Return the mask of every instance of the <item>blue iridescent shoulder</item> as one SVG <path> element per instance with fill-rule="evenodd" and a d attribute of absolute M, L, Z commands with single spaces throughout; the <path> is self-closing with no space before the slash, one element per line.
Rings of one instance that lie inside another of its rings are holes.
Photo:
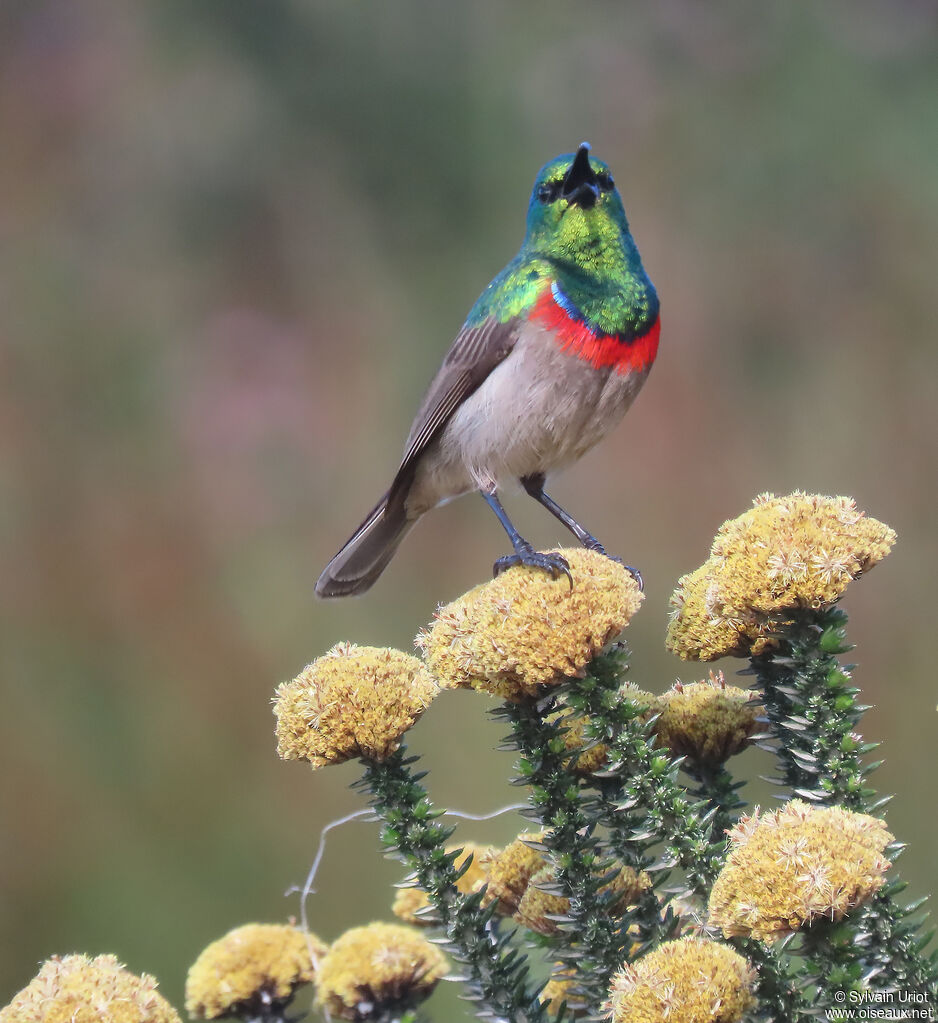
<path fill-rule="evenodd" d="M 501 322 L 526 314 L 533 306 L 552 274 L 550 264 L 542 259 L 535 259 L 519 254 L 495 277 L 482 293 L 470 311 L 465 323 L 467 327 L 477 326 L 490 316 Z"/>

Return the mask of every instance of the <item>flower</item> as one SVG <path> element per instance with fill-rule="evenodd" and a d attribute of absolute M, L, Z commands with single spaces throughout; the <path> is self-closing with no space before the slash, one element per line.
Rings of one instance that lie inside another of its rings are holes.
<path fill-rule="evenodd" d="M 545 863 L 530 879 L 519 901 L 517 909 L 513 915 L 514 919 L 530 930 L 543 935 L 552 935 L 560 932 L 560 924 L 569 910 L 569 900 L 558 893 L 557 879 L 553 868 Z"/>
<path fill-rule="evenodd" d="M 553 723 L 562 725 L 565 730 L 562 739 L 565 748 L 575 754 L 568 762 L 569 769 L 579 775 L 588 776 L 600 770 L 606 764 L 608 748 L 605 744 L 595 741 L 588 733 L 590 722 L 589 718 L 565 708 L 548 715 L 547 720 Z"/>
<path fill-rule="evenodd" d="M 359 1021 L 382 1017 L 385 1013 L 404 1010 L 427 998 L 446 971 L 447 961 L 440 950 L 411 928 L 397 924 L 372 923 L 346 931 L 332 946 L 320 963 L 317 974 L 317 1002 L 331 1015 L 350 1020 Z"/>
<path fill-rule="evenodd" d="M 560 551 L 568 561 L 573 579 L 572 588 L 565 575 L 555 580 L 542 571 L 520 566 L 506 571 L 437 611 L 434 622 L 416 638 L 430 669 L 443 686 L 475 687 L 513 702 L 538 693 L 543 686 L 557 684 L 572 676 L 581 676 L 590 660 L 626 627 L 643 600 L 637 582 L 621 564 L 597 552 L 578 548 Z"/>
<path fill-rule="evenodd" d="M 186 984 L 186 1009 L 192 1018 L 213 1019 L 229 1015 L 260 1016 L 273 1004 L 287 1006 L 298 988 L 313 981 L 317 962 L 327 951 L 327 946 L 314 935 L 303 933 L 294 926 L 283 924 L 247 924 L 234 929 L 204 949 L 190 968 Z"/>
<path fill-rule="evenodd" d="M 559 887 L 555 869 L 547 863 L 532 875 L 513 915 L 515 920 L 534 932 L 549 936 L 560 932 L 560 925 L 571 909 L 569 899 L 558 893 Z M 610 900 L 604 904 L 604 913 L 611 915 L 622 915 L 630 905 L 635 904 L 643 891 L 651 887 L 651 880 L 644 871 L 639 874 L 630 866 L 622 865 L 617 874 L 598 891 Z"/>
<path fill-rule="evenodd" d="M 750 737 L 757 729 L 757 710 L 750 691 L 727 685 L 722 672 L 710 673 L 710 680 L 691 684 L 677 684 L 657 699 L 659 714 L 653 727 L 660 744 L 670 749 L 675 756 L 685 756 L 694 764 L 706 767 L 716 767 L 746 747 Z"/>
<path fill-rule="evenodd" d="M 181 1023 L 178 1014 L 156 989 L 156 980 L 147 974 L 135 975 L 124 968 L 113 955 L 103 955 L 92 958 L 84 955 L 68 955 L 63 957 L 55 956 L 45 962 L 37 975 L 0 1013 L 0 1023 Z"/>
<path fill-rule="evenodd" d="M 859 511 L 851 498 L 810 495 L 799 491 L 782 498 L 767 493 L 757 498 L 751 510 L 721 526 L 713 542 L 709 560 L 698 570 L 682 577 L 671 599 L 674 612 L 666 643 L 673 652 L 688 660 L 713 660 L 726 655 L 757 655 L 775 644 L 772 636 L 797 610 L 828 608 L 842 596 L 849 582 L 872 568 L 888 554 L 896 539 L 893 529 Z"/>
<path fill-rule="evenodd" d="M 543 840 L 544 832 L 523 832 L 500 852 L 496 852 L 486 863 L 487 887 L 485 899 L 486 904 L 498 899 L 498 912 L 509 917 L 515 913 L 532 877 L 546 864 L 546 859 L 537 847 Z"/>
<path fill-rule="evenodd" d="M 746 656 L 760 640 L 765 630 L 765 623 L 750 611 L 735 612 L 719 601 L 719 586 L 711 577 L 712 563 L 708 561 L 694 572 L 681 577 L 671 597 L 672 616 L 667 632 L 666 647 L 685 660 L 711 661 L 726 656 Z"/>
<path fill-rule="evenodd" d="M 558 1015 L 561 1007 L 565 1002 L 567 1007 L 567 1014 L 575 1017 L 584 1015 L 587 1010 L 587 1005 L 577 993 L 575 976 L 570 970 L 558 964 L 547 983 L 540 993 L 539 999 L 552 1015 Z"/>
<path fill-rule="evenodd" d="M 308 666 L 295 679 L 278 686 L 273 708 L 277 718 L 278 753 L 282 759 L 308 759 L 314 768 L 345 761 L 359 756 L 378 761 L 384 760 L 400 746 L 401 737 L 417 720 L 438 692 L 439 687 L 418 659 L 395 649 L 366 647 L 341 642 Z"/>
<path fill-rule="evenodd" d="M 555 870 L 543 851 L 544 832 L 521 834 L 503 850 L 490 856 L 484 864 L 487 877 L 486 904 L 498 899 L 498 912 L 512 917 L 530 930 L 546 935 L 558 933 L 560 919 L 569 913 L 569 900 L 560 893 Z M 600 890 L 609 900 L 604 904 L 608 913 L 620 913 L 636 902 L 643 891 L 651 887 L 651 880 L 645 872 L 638 873 L 630 866 L 618 864 L 618 872 Z"/>
<path fill-rule="evenodd" d="M 471 856 L 471 861 L 456 883 L 457 890 L 463 894 L 470 894 L 479 890 L 486 882 L 486 861 L 497 852 L 494 846 L 465 843 L 445 846 L 445 852 L 450 853 L 461 850 L 454 862 L 455 868 L 460 869 Z M 430 922 L 423 911 L 430 905 L 426 892 L 416 886 L 399 889 L 392 907 L 394 914 L 407 923 L 420 926 Z"/>
<path fill-rule="evenodd" d="M 757 976 L 745 959 L 727 946 L 701 938 L 687 937 L 664 943 L 632 964 L 626 964 L 613 978 L 610 1001 L 612 1023 L 735 1023 L 756 1003 L 752 992 Z"/>
<path fill-rule="evenodd" d="M 883 873 L 891 866 L 883 851 L 894 838 L 878 818 L 837 807 L 814 807 L 796 798 L 774 812 L 743 817 L 730 832 L 731 851 L 713 886 L 708 906 L 710 926 L 721 928 L 725 936 L 744 935 L 771 942 L 823 918 L 837 920 L 872 896 L 883 884 Z"/>
<path fill-rule="evenodd" d="M 563 703 L 559 709 L 547 715 L 546 720 L 563 727 L 562 741 L 565 748 L 574 754 L 567 763 L 567 767 L 577 775 L 588 776 L 600 771 L 607 767 L 609 748 L 607 744 L 598 740 L 594 733 L 593 719 Z M 631 682 L 623 682 L 618 686 L 615 696 L 615 703 L 630 701 L 638 706 L 640 719 L 646 720 L 657 712 L 656 707 L 658 697 L 641 689 Z M 612 734 L 607 731 L 606 735 L 611 739 Z"/>

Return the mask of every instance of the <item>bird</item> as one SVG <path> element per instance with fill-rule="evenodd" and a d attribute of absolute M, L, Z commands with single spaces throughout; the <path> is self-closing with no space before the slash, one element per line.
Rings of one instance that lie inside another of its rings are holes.
<path fill-rule="evenodd" d="M 564 573 L 572 584 L 568 561 L 558 552 L 539 552 L 519 534 L 500 501 L 500 491 L 517 483 L 570 530 L 583 547 L 607 554 L 603 545 L 544 491 L 546 477 L 578 460 L 617 425 L 639 392 L 656 358 L 660 335 L 659 297 L 644 268 L 609 166 L 594 156 L 585 141 L 575 151 L 552 159 L 538 172 L 529 203 L 524 240 L 518 253 L 485 289 L 469 313 L 425 394 L 405 443 L 403 457 L 387 491 L 322 572 L 315 587 L 319 597 L 332 598 L 363 593 L 372 586 L 390 562 L 405 535 L 426 512 L 463 494 L 479 491 L 508 535 L 513 552 L 495 560 L 494 575 L 519 563 L 546 571 L 555 579 Z M 640 586 L 641 574 L 630 568 Z"/>

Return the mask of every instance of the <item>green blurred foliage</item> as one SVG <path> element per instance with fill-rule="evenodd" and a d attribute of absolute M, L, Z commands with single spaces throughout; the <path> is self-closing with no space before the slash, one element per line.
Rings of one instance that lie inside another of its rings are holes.
<path fill-rule="evenodd" d="M 374 590 L 361 600 L 321 605 L 311 595 L 317 573 L 388 482 L 420 393 L 475 296 L 519 245 L 529 186 L 540 163 L 588 138 L 614 169 L 643 256 L 662 298 L 664 330 L 659 362 L 641 398 L 618 433 L 555 484 L 554 494 L 647 577 L 647 604 L 630 630 L 636 681 L 655 690 L 706 674 L 663 651 L 667 599 L 678 575 L 702 562 L 715 528 L 763 490 L 845 493 L 900 533 L 895 554 L 847 596 L 870 737 L 885 741 L 879 790 L 896 792 L 888 823 L 910 847 L 900 864 L 916 895 L 934 888 L 938 823 L 931 810 L 935 752 L 933 664 L 938 350 L 938 6 L 934 0 L 862 0 L 760 5 L 720 2 L 376 4 L 289 0 L 152 0 L 7 0 L 0 8 L 0 724 L 1 806 L 0 1003 L 52 952 L 114 952 L 133 969 L 153 972 L 178 1006 L 186 967 L 206 942 L 246 920 L 276 920 L 299 910 L 286 888 L 303 880 L 323 824 L 357 806 L 353 765 L 316 774 L 275 760 L 269 699 L 275 685 L 341 638 L 406 648 L 436 606 L 486 576 L 505 539 L 480 500 L 468 498 L 427 517 Z M 413 733 L 440 803 L 483 812 L 511 800 L 509 756 L 490 751 L 500 737 L 480 697 L 458 692 L 441 698 Z M 322 937 L 388 913 L 395 867 L 381 861 L 373 826 L 357 823 L 333 835 L 309 914 Z M 564 539 L 534 502 L 508 498 L 521 530 L 541 545 Z M 505 841 L 518 826 L 510 817 L 462 833 Z M 754 751 L 739 762 L 754 778 L 770 765 Z M 756 782 L 744 794 L 767 802 L 772 795 Z"/>

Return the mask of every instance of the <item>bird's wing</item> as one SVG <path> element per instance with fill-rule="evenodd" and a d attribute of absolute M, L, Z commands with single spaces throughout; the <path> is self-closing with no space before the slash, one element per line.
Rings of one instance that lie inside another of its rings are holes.
<path fill-rule="evenodd" d="M 417 461 L 463 401 L 477 389 L 496 366 L 505 359 L 515 345 L 521 323 L 514 317 L 503 323 L 490 316 L 477 325 L 464 326 L 458 335 L 431 383 L 411 428 L 395 483 L 408 478 Z"/>

